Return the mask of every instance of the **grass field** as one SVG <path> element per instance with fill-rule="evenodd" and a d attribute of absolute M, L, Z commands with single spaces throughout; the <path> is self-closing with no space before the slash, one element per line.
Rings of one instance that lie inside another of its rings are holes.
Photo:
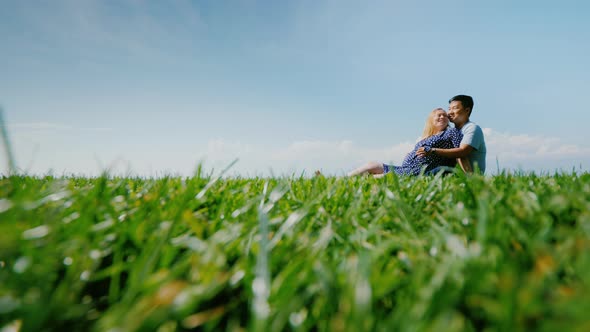
<path fill-rule="evenodd" d="M 342 178 L 215 178 L 198 172 L 195 177 L 150 179 L 109 177 L 69 178 L 15 176 L 0 178 L 0 328 L 16 331 L 181 331 L 186 330 L 227 331 L 310 331 L 590 331 L 590 174 L 518 175 L 430 177 Z"/>

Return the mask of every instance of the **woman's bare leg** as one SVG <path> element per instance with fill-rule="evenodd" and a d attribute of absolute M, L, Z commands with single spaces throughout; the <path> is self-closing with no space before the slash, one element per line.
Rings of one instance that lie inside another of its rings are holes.
<path fill-rule="evenodd" d="M 374 162 L 370 162 L 348 173 L 348 176 L 352 176 L 361 175 L 369 173 L 374 175 L 383 174 L 384 172 L 383 164 L 381 163 Z"/>

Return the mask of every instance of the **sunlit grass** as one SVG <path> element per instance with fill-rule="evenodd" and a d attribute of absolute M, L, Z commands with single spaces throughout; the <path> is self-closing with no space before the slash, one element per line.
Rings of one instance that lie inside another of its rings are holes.
<path fill-rule="evenodd" d="M 68 178 L 13 176 L 0 179 L 0 327 L 11 324 L 25 331 L 58 330 L 137 331 L 214 330 L 447 331 L 590 330 L 587 315 L 590 305 L 590 174 L 505 174 L 490 177 L 457 175 L 449 177 L 372 178 L 214 178 L 200 174 L 191 178 L 174 177 L 154 179 L 108 177 L 90 178 Z"/>

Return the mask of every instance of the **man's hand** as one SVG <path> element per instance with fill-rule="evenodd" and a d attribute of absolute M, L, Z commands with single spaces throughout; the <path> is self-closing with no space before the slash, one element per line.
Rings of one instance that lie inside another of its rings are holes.
<path fill-rule="evenodd" d="M 416 155 L 419 157 L 424 157 L 431 153 L 432 153 L 432 149 L 429 147 L 421 147 L 416 151 Z"/>

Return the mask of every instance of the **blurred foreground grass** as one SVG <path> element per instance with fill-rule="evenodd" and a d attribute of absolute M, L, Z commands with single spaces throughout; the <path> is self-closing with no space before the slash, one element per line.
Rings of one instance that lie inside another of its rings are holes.
<path fill-rule="evenodd" d="M 93 179 L 13 176 L 0 178 L 0 327 L 24 331 L 70 330 L 121 331 L 245 330 L 342 331 L 590 331 L 590 174 L 472 176 L 400 178 L 299 178 L 217 179 L 206 176 L 154 179 L 103 177 Z"/>

